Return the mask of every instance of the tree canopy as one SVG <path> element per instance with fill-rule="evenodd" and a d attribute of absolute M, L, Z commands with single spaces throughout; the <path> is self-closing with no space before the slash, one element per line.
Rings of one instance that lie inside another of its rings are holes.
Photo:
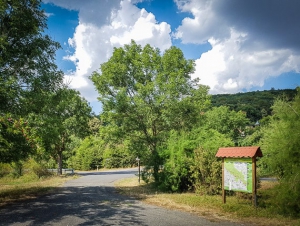
<path fill-rule="evenodd" d="M 39 95 L 42 91 L 53 90 L 62 83 L 63 73 L 57 70 L 57 66 L 54 62 L 55 56 L 55 51 L 60 47 L 59 43 L 54 41 L 42 32 L 47 28 L 45 12 L 40 8 L 41 0 L 3 0 L 0 4 L 0 71 L 1 75 L 0 82 L 0 112 L 7 111 L 19 114 L 24 114 L 27 112 L 22 108 L 29 103 L 32 105 L 39 104 L 42 100 Z"/>
<path fill-rule="evenodd" d="M 52 93 L 48 93 L 47 99 L 48 105 L 41 109 L 41 114 L 38 115 L 34 114 L 30 115 L 32 126 L 35 127 L 39 134 L 43 151 L 43 155 L 57 159 L 59 165 L 60 173 L 62 168 L 62 155 L 67 149 L 68 145 L 71 141 L 71 137 L 72 135 L 83 139 L 90 134 L 90 130 L 88 126 L 88 123 L 91 116 L 91 108 L 85 99 L 80 96 L 78 91 L 66 88 L 63 88 Z"/>
<path fill-rule="evenodd" d="M 93 72 L 91 78 L 99 94 L 99 98 L 103 106 L 102 121 L 107 124 L 106 128 L 114 127 L 116 134 L 129 137 L 136 139 L 146 147 L 150 152 L 153 159 L 152 163 L 156 171 L 159 163 L 157 154 L 159 145 L 166 139 L 166 134 L 173 129 L 177 130 L 190 128 L 198 121 L 200 114 L 207 106 L 209 102 L 208 91 L 208 87 L 204 86 L 198 85 L 197 80 L 192 80 L 190 76 L 194 71 L 194 61 L 185 59 L 181 50 L 175 47 L 171 47 L 161 55 L 159 50 L 148 45 L 142 48 L 133 41 L 129 45 L 125 45 L 124 48 L 115 48 L 112 56 L 107 62 L 102 64 L 99 72 Z"/>
<path fill-rule="evenodd" d="M 48 92 L 53 92 L 61 87 L 63 83 L 63 73 L 58 70 L 54 61 L 55 57 L 55 51 L 60 47 L 59 43 L 54 41 L 48 36 L 43 33 L 46 28 L 46 16 L 43 10 L 41 10 L 41 0 L 4 0 L 0 2 L 0 108 L 0 119 L 1 123 L 0 140 L 0 152 L 7 157 L 0 160 L 1 161 L 17 161 L 24 158 L 33 153 L 32 146 L 29 142 L 35 140 L 34 129 L 29 127 L 28 122 L 28 114 L 39 114 L 41 109 L 48 104 L 45 97 Z"/>

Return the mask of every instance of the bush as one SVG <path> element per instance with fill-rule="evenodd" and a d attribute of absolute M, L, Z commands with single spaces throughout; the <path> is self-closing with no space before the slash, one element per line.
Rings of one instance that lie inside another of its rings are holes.
<path fill-rule="evenodd" d="M 190 179 L 190 169 L 191 163 L 193 156 L 192 157 L 193 149 L 193 145 L 189 142 L 188 133 L 180 133 L 172 131 L 170 135 L 166 149 L 161 153 L 161 157 L 165 159 L 163 170 L 159 171 L 158 179 L 159 187 L 164 190 L 167 190 L 175 192 L 188 190 L 192 185 Z"/>
<path fill-rule="evenodd" d="M 206 194 L 218 194 L 221 190 L 222 176 L 221 161 L 215 157 L 215 155 L 219 147 L 233 146 L 231 139 L 212 129 L 198 128 L 191 132 L 184 132 L 180 133 L 172 131 L 167 144 L 167 148 L 160 155 L 165 159 L 164 168 L 159 175 L 159 184 L 161 188 L 175 192 L 179 192 L 189 190 L 193 190 L 199 193 Z"/>
<path fill-rule="evenodd" d="M 30 172 L 35 174 L 38 178 L 45 177 L 52 175 L 52 173 L 48 171 L 47 164 L 46 162 L 38 162 L 33 159 L 30 159 L 24 163 L 24 168 L 28 171 L 29 169 Z"/>
<path fill-rule="evenodd" d="M 0 163 L 0 177 L 4 177 L 8 175 L 10 174 L 8 173 L 10 173 L 12 169 L 10 165 L 8 164 Z"/>
<path fill-rule="evenodd" d="M 300 93 L 298 88 L 297 95 L 293 101 L 289 102 L 289 101 L 280 99 L 276 100 L 272 108 L 273 110 L 273 114 L 267 126 L 263 128 L 263 137 L 261 141 L 262 145 L 261 146 L 264 156 L 261 160 L 261 164 L 264 168 L 264 172 L 268 173 L 280 179 L 280 184 L 276 188 L 277 193 L 274 198 L 274 204 L 275 210 L 282 214 L 286 215 L 299 216 L 300 210 L 300 154 L 299 150 L 300 142 L 299 136 L 300 126 Z"/>
<path fill-rule="evenodd" d="M 136 161 L 134 157 L 129 153 L 125 146 L 121 145 L 114 145 L 116 146 L 108 147 L 104 150 L 103 159 L 104 157 L 103 165 L 104 167 L 109 168 L 119 168 L 130 167 L 136 163 Z"/>
<path fill-rule="evenodd" d="M 189 190 L 192 186 L 190 169 L 191 163 L 191 158 L 187 158 L 186 156 L 182 156 L 182 158 L 178 158 L 165 164 L 164 168 L 159 178 L 160 186 L 161 189 L 168 190 L 173 192 L 184 191 Z"/>
<path fill-rule="evenodd" d="M 23 175 L 23 163 L 20 161 L 16 162 L 11 163 L 12 168 L 13 170 L 11 174 L 14 178 L 17 178 Z"/>
<path fill-rule="evenodd" d="M 37 174 L 38 178 L 45 177 L 52 175 L 52 173 L 50 173 L 46 167 L 42 165 L 37 165 L 39 164 L 35 165 L 32 169 L 36 176 Z"/>
<path fill-rule="evenodd" d="M 202 148 L 199 148 L 194 151 L 194 160 L 190 170 L 191 172 L 191 177 L 193 181 L 193 186 L 196 192 L 202 194 L 220 194 L 222 190 L 222 168 L 221 161 L 215 157 L 216 151 L 214 150 L 206 150 Z"/>
<path fill-rule="evenodd" d="M 275 195 L 272 201 L 271 202 L 273 206 L 275 212 L 288 216 L 295 217 L 300 217 L 300 174 L 298 174 L 293 177 L 288 178 L 290 179 L 285 179 L 281 180 L 279 184 L 275 188 Z"/>

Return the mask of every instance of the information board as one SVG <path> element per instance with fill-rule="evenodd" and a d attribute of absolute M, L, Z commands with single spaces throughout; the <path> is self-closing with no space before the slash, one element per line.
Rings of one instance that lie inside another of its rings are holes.
<path fill-rule="evenodd" d="M 251 193 L 252 191 L 252 159 L 250 158 L 225 158 L 224 163 L 224 189 L 227 190 L 246 192 Z"/>

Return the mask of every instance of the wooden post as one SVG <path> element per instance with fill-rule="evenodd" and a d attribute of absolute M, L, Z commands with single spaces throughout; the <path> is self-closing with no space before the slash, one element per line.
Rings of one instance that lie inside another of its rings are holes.
<path fill-rule="evenodd" d="M 225 188 L 224 184 L 225 186 L 225 180 L 224 182 L 225 178 L 225 173 L 224 162 L 224 158 L 222 158 L 222 195 L 223 203 L 226 203 L 226 195 Z"/>
<path fill-rule="evenodd" d="M 256 186 L 257 188 L 256 173 L 256 157 L 254 157 L 256 156 L 252 157 L 252 201 L 254 206 L 256 207 L 257 205 L 257 191 Z"/>
<path fill-rule="evenodd" d="M 140 185 L 140 161 L 138 161 L 138 178 L 139 176 L 138 181 Z"/>
<path fill-rule="evenodd" d="M 140 160 L 137 156 L 136 160 L 138 163 L 138 182 L 140 185 Z"/>

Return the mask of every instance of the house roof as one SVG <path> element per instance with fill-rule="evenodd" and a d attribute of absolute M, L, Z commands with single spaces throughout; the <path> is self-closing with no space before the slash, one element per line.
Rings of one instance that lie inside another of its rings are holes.
<path fill-rule="evenodd" d="M 234 157 L 232 158 L 241 157 L 239 158 L 248 157 L 261 157 L 263 156 L 261 150 L 259 146 L 252 146 L 250 147 L 225 147 L 219 148 L 218 153 L 217 151 L 216 157 Z"/>

